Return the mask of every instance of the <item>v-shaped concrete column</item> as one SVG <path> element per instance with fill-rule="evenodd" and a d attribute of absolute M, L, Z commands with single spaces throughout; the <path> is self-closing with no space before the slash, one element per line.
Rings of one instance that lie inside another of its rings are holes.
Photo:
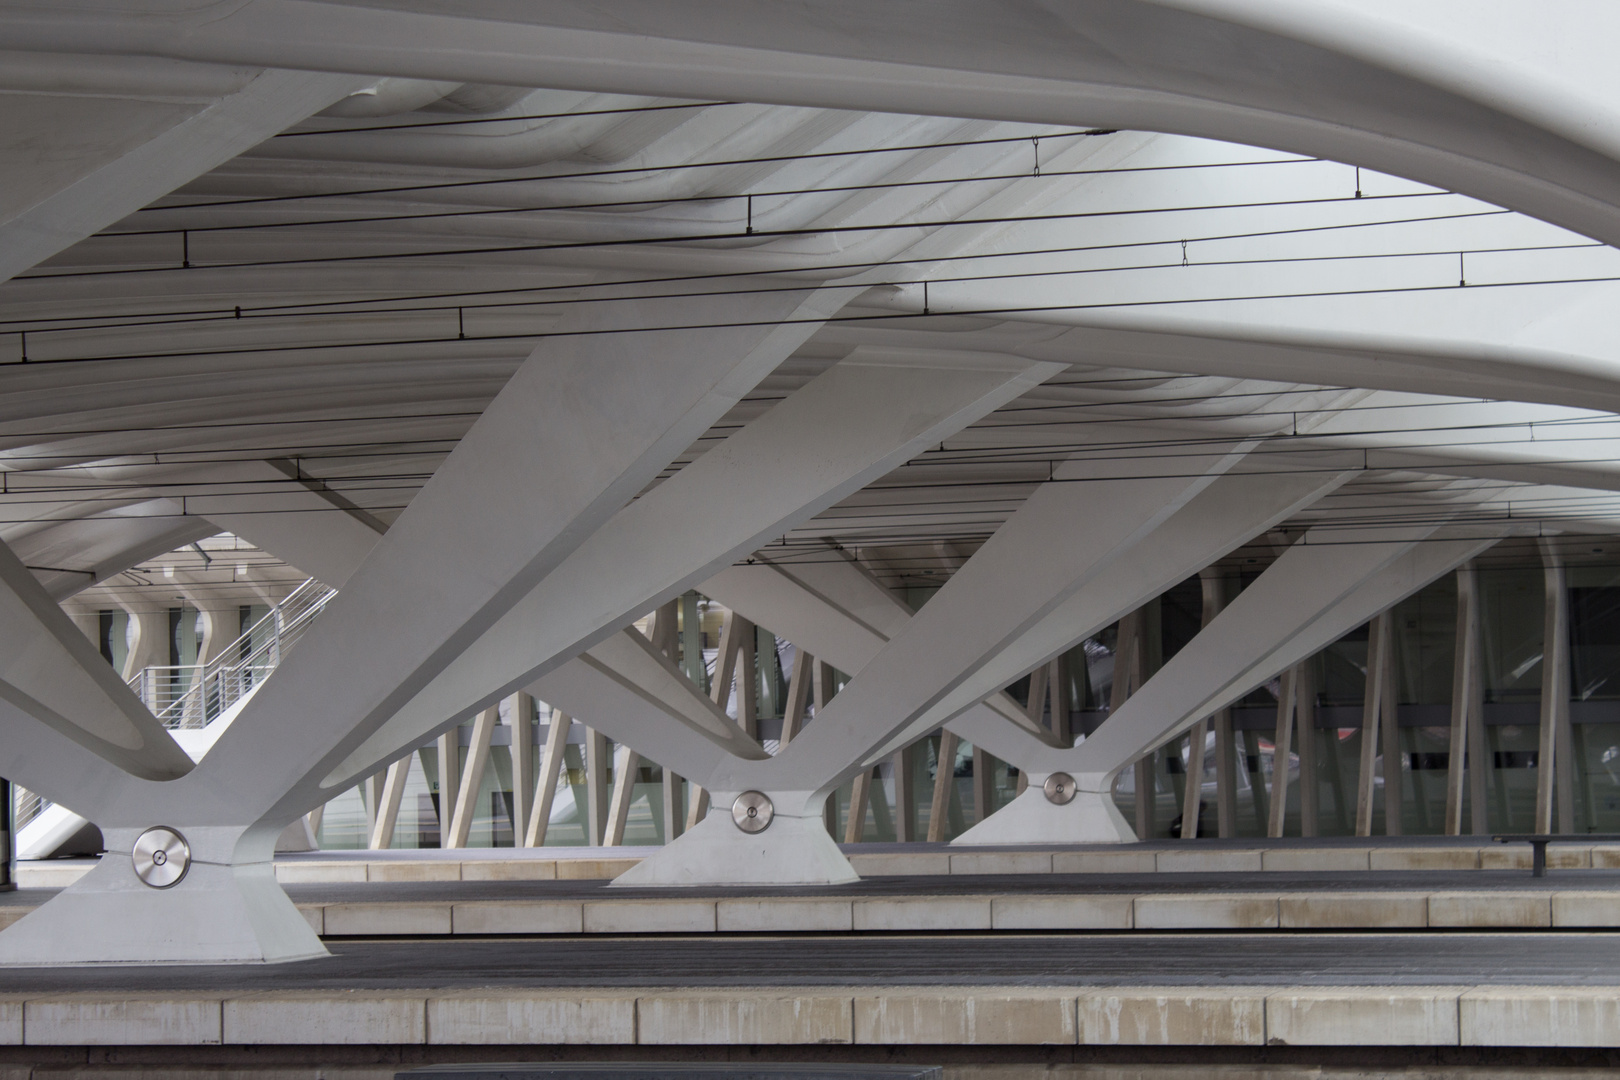
<path fill-rule="evenodd" d="M 706 784 L 722 808 L 747 789 L 768 793 L 775 812 L 768 831 L 745 835 L 723 814 L 711 814 L 699 826 L 621 878 L 623 884 L 839 880 L 840 858 L 822 822 L 822 805 L 829 791 L 877 757 L 914 736 L 930 709 L 969 680 L 1089 581 L 1104 573 L 1162 523 L 1241 460 L 1251 447 L 1246 443 L 1226 451 L 1179 458 L 1173 471 L 1150 458 L 1096 463 L 1072 461 L 1061 466 L 914 617 L 909 619 L 800 736 L 773 760 L 759 762 L 727 761 Z"/>
<path fill-rule="evenodd" d="M 610 636 L 636 617 L 689 589 L 720 569 L 897 467 L 930 445 L 1050 377 L 1058 368 L 989 354 L 960 354 L 860 349 L 616 515 L 349 756 L 328 784 L 340 786 L 344 777 L 366 775 L 429 731 L 529 684 L 573 655 Z"/>
<path fill-rule="evenodd" d="M 847 289 L 598 304 L 576 316 L 527 360 L 305 636 L 299 648 L 254 697 L 200 765 L 178 780 L 160 783 L 96 767 L 106 782 L 49 792 L 102 826 L 111 853 L 90 875 L 0 936 L 0 961 L 15 963 L 268 960 L 317 955 L 325 951 L 270 875 L 270 856 L 281 827 L 327 797 L 345 759 L 775 366 L 847 298 Z M 191 847 L 190 871 L 177 885 L 162 891 L 140 884 L 125 855 L 142 829 L 159 823 L 181 830 Z M 7 772 L 32 788 L 47 788 L 7 761 Z M 24 597 L 38 583 L 10 583 Z M 31 716 L 30 733 L 50 725 Z"/>
<path fill-rule="evenodd" d="M 1233 471 L 1218 478 L 1113 564 L 1108 573 L 1094 578 L 918 719 L 917 728 L 931 727 L 948 718 L 950 729 L 995 752 L 1034 761 L 1057 745 L 1045 729 L 1030 730 L 1027 717 L 1012 702 L 997 708 L 996 691 L 1152 597 L 1336 488 L 1350 474 L 1312 471 L 1287 472 L 1285 458 L 1269 455 L 1242 465 L 1259 472 Z M 803 648 L 832 654 L 839 669 L 858 674 L 911 617 L 890 594 L 851 563 L 823 562 L 779 567 L 768 564 L 731 568 L 703 585 L 705 593 L 769 626 Z M 1112 829 L 1098 838 L 1117 839 Z"/>
<path fill-rule="evenodd" d="M 1112 779 L 1139 756 L 1206 716 L 1235 702 L 1255 686 L 1278 674 L 1496 542 L 1495 536 L 1451 538 L 1436 524 L 1375 529 L 1314 528 L 1279 558 L 1079 747 L 1055 751 L 973 717 L 953 725 L 961 734 L 1029 772 L 1029 788 L 1008 805 L 955 840 L 967 844 L 1132 840 L 1136 837 L 1112 803 Z M 1041 791 L 1047 776 L 1061 771 L 1073 776 L 1078 787 L 1071 801 L 1058 806 Z"/>

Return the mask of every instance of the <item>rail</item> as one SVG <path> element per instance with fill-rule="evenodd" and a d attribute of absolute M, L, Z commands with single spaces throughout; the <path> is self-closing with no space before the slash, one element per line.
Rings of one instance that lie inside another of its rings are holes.
<path fill-rule="evenodd" d="M 202 728 L 243 697 L 277 667 L 337 591 L 313 579 L 308 579 L 205 665 L 147 666 L 129 680 L 130 687 L 166 728 Z"/>

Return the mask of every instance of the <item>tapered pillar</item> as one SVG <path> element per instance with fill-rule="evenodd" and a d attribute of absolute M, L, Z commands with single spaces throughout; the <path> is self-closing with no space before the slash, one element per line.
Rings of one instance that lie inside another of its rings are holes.
<path fill-rule="evenodd" d="M 524 847 L 536 847 L 544 845 L 563 763 L 567 737 L 572 721 L 568 715 L 554 709 L 548 726 L 546 739 L 541 755 L 534 797 L 524 833 L 523 841 Z"/>
<path fill-rule="evenodd" d="M 477 812 L 477 800 L 482 788 L 482 779 L 488 765 L 493 732 L 498 720 L 498 710 L 493 707 L 482 711 L 474 722 L 471 740 L 451 821 L 449 835 L 442 846 L 449 848 L 461 848 L 466 846 L 473 820 Z"/>
<path fill-rule="evenodd" d="M 521 844 L 530 815 L 530 809 L 535 792 L 535 761 L 534 744 L 537 716 L 535 698 L 526 692 L 519 692 L 508 698 L 511 735 L 509 746 L 513 796 L 512 819 L 515 846 Z"/>
<path fill-rule="evenodd" d="M 619 846 L 623 844 L 630 806 L 634 798 L 634 788 L 640 765 L 640 756 L 627 745 L 619 744 L 614 752 L 614 775 L 603 841 L 604 846 Z"/>
<path fill-rule="evenodd" d="M 1403 762 L 1405 756 L 1402 745 L 1398 705 L 1399 699 L 1396 660 L 1396 626 L 1392 610 L 1386 613 L 1383 643 L 1384 663 L 1380 711 L 1383 721 L 1380 727 L 1384 780 L 1385 835 L 1396 836 L 1404 834 L 1405 788 Z"/>
<path fill-rule="evenodd" d="M 1189 735 L 1189 749 L 1186 772 L 1181 835 L 1181 839 L 1195 838 L 1198 834 L 1201 811 L 1206 752 L 1210 722 L 1206 717 L 1196 723 Z M 1219 568 L 1211 566 L 1200 572 L 1201 602 L 1200 630 L 1207 628 L 1224 606 L 1224 580 Z M 1220 797 L 1220 768 L 1217 764 L 1217 801 Z M 1217 738 L 1217 761 L 1219 762 L 1220 744 Z"/>
<path fill-rule="evenodd" d="M 1313 662 L 1307 661 L 1294 667 L 1295 677 L 1296 753 L 1299 760 L 1299 796 L 1301 837 L 1316 837 L 1319 832 L 1320 791 L 1317 753 L 1318 730 L 1316 724 L 1316 689 Z"/>
<path fill-rule="evenodd" d="M 1544 574 L 1544 624 L 1540 718 L 1534 831 L 1540 833 L 1573 832 L 1573 764 L 1570 759 L 1569 712 L 1568 593 L 1563 560 L 1548 541 L 1542 540 L 1542 555 Z M 1556 820 L 1554 814 L 1555 796 L 1559 811 Z"/>
<path fill-rule="evenodd" d="M 1386 683 L 1392 678 L 1389 669 L 1392 656 L 1389 642 L 1392 632 L 1392 614 L 1386 610 L 1375 617 L 1369 624 L 1366 678 L 1364 686 L 1356 817 L 1356 836 L 1370 836 L 1376 788 L 1375 782 L 1382 724 L 1393 723 L 1394 718 L 1384 716 Z M 1388 794 L 1388 776 L 1390 764 L 1387 760 L 1384 764 L 1386 787 L 1386 816 L 1389 808 Z"/>
<path fill-rule="evenodd" d="M 661 795 L 665 844 L 680 836 L 685 826 L 685 779 L 666 766 L 662 770 Z"/>
<path fill-rule="evenodd" d="M 391 846 L 396 826 L 412 756 L 408 755 L 388 767 L 367 847 L 373 849 L 385 849 Z"/>
<path fill-rule="evenodd" d="M 1144 610 L 1138 607 L 1121 618 L 1117 628 L 1114 671 L 1110 703 L 1110 716 L 1115 715 L 1134 692 L 1144 677 L 1144 645 L 1143 636 Z M 1153 752 L 1137 760 L 1134 766 L 1135 822 L 1137 836 L 1142 839 L 1154 836 L 1155 784 Z"/>
<path fill-rule="evenodd" d="M 805 720 L 810 698 L 815 659 L 802 649 L 796 649 L 785 701 L 780 742 L 784 747 L 798 734 Z"/>
<path fill-rule="evenodd" d="M 974 745 L 972 762 L 974 808 L 976 823 L 984 821 L 994 810 L 994 779 L 992 773 L 992 759 L 990 754 L 981 747 Z"/>
<path fill-rule="evenodd" d="M 916 805 L 912 766 L 915 752 L 911 745 L 894 752 L 891 756 L 894 798 L 893 813 L 897 841 L 908 842 L 916 839 Z"/>
<path fill-rule="evenodd" d="M 1278 838 L 1284 835 L 1289 781 L 1289 758 L 1293 751 L 1292 747 L 1297 683 L 1295 667 L 1283 671 L 1280 680 L 1274 744 L 1272 777 L 1267 837 Z"/>
<path fill-rule="evenodd" d="M 1217 813 L 1217 834 L 1221 839 L 1236 836 L 1237 799 L 1236 776 L 1236 748 L 1232 714 L 1230 709 L 1221 709 L 1214 715 Z"/>
<path fill-rule="evenodd" d="M 438 799 L 437 806 L 441 847 L 451 847 L 450 841 L 452 819 L 458 802 L 461 772 L 460 729 L 459 725 L 440 734 L 436 740 L 438 784 Z"/>
<path fill-rule="evenodd" d="M 873 770 L 866 769 L 856 775 L 852 781 L 851 795 L 843 842 L 851 844 L 861 842 L 863 838 L 865 821 L 868 809 L 873 776 Z"/>
<path fill-rule="evenodd" d="M 590 847 L 603 845 L 607 815 L 609 794 L 607 776 L 609 760 L 608 739 L 594 728 L 586 726 L 585 733 L 586 809 L 587 842 Z"/>
<path fill-rule="evenodd" d="M 1475 775 L 1482 781 L 1488 765 L 1482 752 L 1474 752 L 1473 728 L 1483 723 L 1477 706 L 1480 695 L 1475 685 L 1481 681 L 1479 604 L 1477 571 L 1471 562 L 1457 571 L 1457 617 L 1456 626 L 1444 827 L 1446 835 L 1461 835 L 1465 792 L 1471 792 Z M 1473 816 L 1483 821 L 1483 800 L 1475 805 Z"/>
<path fill-rule="evenodd" d="M 954 766 L 960 739 L 946 728 L 939 732 L 939 747 L 936 759 L 936 765 L 927 838 L 930 842 L 944 841 L 948 822 L 950 803 L 954 790 Z"/>

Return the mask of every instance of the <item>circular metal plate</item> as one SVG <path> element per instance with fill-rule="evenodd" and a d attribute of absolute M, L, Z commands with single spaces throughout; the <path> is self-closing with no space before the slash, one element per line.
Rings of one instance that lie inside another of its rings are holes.
<path fill-rule="evenodd" d="M 758 791 L 746 791 L 739 795 L 733 803 L 732 814 L 734 822 L 739 829 L 746 833 L 758 833 L 764 831 L 772 821 L 774 814 L 774 806 L 769 797 Z"/>
<path fill-rule="evenodd" d="M 1076 784 L 1073 778 L 1068 773 L 1058 772 L 1049 775 L 1045 781 L 1043 787 L 1044 794 L 1048 801 L 1057 805 L 1065 805 L 1073 800 L 1076 790 Z"/>
<path fill-rule="evenodd" d="M 154 827 L 145 831 L 137 838 L 132 851 L 133 866 L 136 875 L 145 885 L 161 889 L 175 886 L 185 877 L 191 859 L 189 846 L 183 836 L 173 829 L 165 827 Z"/>

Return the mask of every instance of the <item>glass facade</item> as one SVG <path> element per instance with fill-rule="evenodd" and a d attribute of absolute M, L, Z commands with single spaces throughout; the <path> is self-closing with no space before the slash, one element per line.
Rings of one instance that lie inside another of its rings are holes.
<path fill-rule="evenodd" d="M 1314 692 L 1313 789 L 1303 788 L 1299 738 L 1285 763 L 1274 752 L 1279 679 L 1258 687 L 1232 708 L 1235 836 L 1265 836 L 1278 767 L 1287 769 L 1285 835 L 1301 834 L 1301 799 L 1315 799 L 1317 836 L 1353 835 L 1370 637 L 1363 625 L 1307 661 Z M 1458 605 L 1457 577 L 1448 574 L 1397 605 L 1391 613 L 1399 757 L 1387 763 L 1382 742 L 1375 757 L 1372 833 L 1437 834 L 1444 830 Z M 1479 568 L 1478 583 L 1488 831 L 1530 831 L 1534 826 L 1542 679 L 1546 574 L 1536 564 Z M 1620 567 L 1580 565 L 1567 570 L 1573 789 L 1556 797 L 1572 799 L 1576 832 L 1620 831 Z M 929 836 L 936 779 L 944 770 L 949 787 L 941 838 L 952 839 L 1018 795 L 1019 770 L 959 741 L 951 761 L 941 762 L 937 732 L 876 766 L 859 834 L 868 843 Z M 1060 683 L 1042 709 L 1043 723 L 1053 724 L 1052 705 L 1063 707 L 1077 741 L 1106 720 L 1113 697 L 1120 627 L 1114 624 L 1068 650 L 1056 672 Z M 525 823 L 516 821 L 511 716 L 502 716 L 473 803 L 467 847 L 503 847 L 518 843 Z M 1201 626 L 1201 582 L 1195 577 L 1176 586 L 1141 609 L 1143 681 L 1192 640 Z M 436 744 L 412 755 L 390 847 L 435 847 L 442 843 L 441 765 Z M 795 654 L 793 645 L 756 626 L 751 671 L 757 730 L 767 749 L 778 750 Z M 591 845 L 586 728 L 572 726 L 544 842 L 559 846 Z M 694 592 L 678 599 L 673 661 L 706 693 L 714 676 L 726 611 Z M 1150 755 L 1149 835 L 1180 836 L 1190 747 L 1185 736 Z M 322 811 L 318 838 L 325 849 L 362 848 L 370 843 L 381 777 L 334 798 Z M 622 843 L 635 846 L 663 844 L 668 832 L 662 767 L 643 758 L 637 765 Z M 168 611 L 167 661 L 179 679 L 197 659 L 202 627 L 195 609 L 184 605 Z M 99 651 L 116 668 L 127 658 L 132 630 L 126 611 L 100 612 Z M 1216 738 L 1207 733 L 1199 835 L 1216 835 Z M 829 799 L 828 822 L 840 840 L 847 834 L 853 783 L 847 781 Z M 1123 772 L 1114 796 L 1126 819 L 1135 821 L 1137 769 Z M 536 775 L 551 716 L 543 705 L 530 746 L 529 774 Z M 613 743 L 608 742 L 599 780 L 603 805 L 615 782 Z M 1229 597 L 1258 575 L 1259 568 L 1232 572 L 1225 585 Z M 1400 821 L 1385 822 L 1388 784 L 1399 785 Z M 243 631 L 260 623 L 269 609 L 245 605 L 239 614 Z M 450 769 L 463 770 L 471 724 L 460 728 L 461 749 Z M 1032 681 L 1027 676 L 1008 690 L 1027 705 Z M 684 809 L 694 791 L 684 780 L 675 805 Z M 920 606 L 935 590 L 917 587 L 910 599 Z M 849 676 L 830 673 L 835 695 Z M 734 693 L 725 706 L 736 717 L 740 706 Z"/>
<path fill-rule="evenodd" d="M 1534 830 L 1541 700 L 1546 576 L 1539 565 L 1519 565 L 1478 569 L 1488 832 L 1526 832 Z M 1390 768 L 1381 742 L 1375 757 L 1372 835 L 1387 835 L 1385 785 L 1397 783 L 1401 814 L 1394 831 L 1411 836 L 1444 832 L 1458 605 L 1456 576 L 1448 574 L 1397 605 L 1392 613 L 1399 756 Z M 1620 830 L 1620 567 L 1574 565 L 1568 571 L 1573 791 L 1555 796 L 1572 798 L 1576 833 Z M 1363 625 L 1308 661 L 1315 687 L 1314 794 L 1301 791 L 1298 737 L 1288 760 L 1285 835 L 1300 835 L 1300 798 L 1315 795 L 1319 836 L 1353 835 L 1361 752 L 1361 725 L 1368 664 L 1368 628 Z M 1236 836 L 1266 836 L 1274 777 L 1278 679 L 1253 691 L 1231 710 L 1235 742 Z M 1177 836 L 1189 749 L 1185 737 L 1153 755 L 1153 836 Z M 1200 835 L 1215 835 L 1216 741 L 1212 732 L 1206 742 Z M 1110 672 L 1114 631 L 1111 627 L 1075 651 L 1089 656 L 1089 672 Z M 1135 808 L 1135 776 L 1127 770 L 1115 792 L 1116 803 L 1130 820 Z M 1084 687 L 1089 728 L 1106 718 L 1108 695 Z M 1165 656 L 1176 648 L 1165 635 Z M 1472 831 L 1467 811 L 1462 827 Z"/>

